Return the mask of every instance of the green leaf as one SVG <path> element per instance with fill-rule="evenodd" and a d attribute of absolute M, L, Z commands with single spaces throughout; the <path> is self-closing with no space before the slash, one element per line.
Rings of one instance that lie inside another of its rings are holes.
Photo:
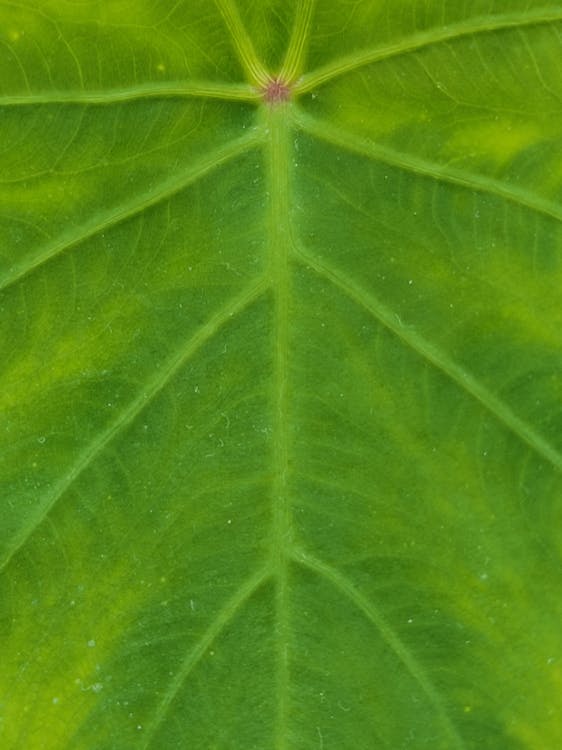
<path fill-rule="evenodd" d="M 196 750 L 556 750 L 562 746 L 562 305 L 562 8 L 549 0 L 363 0 L 114 0 L 29 0 L 24 4 L 0 1 L 0 266 L 1 356 L 0 375 L 0 745 L 3 750 L 96 750 L 192 748 Z"/>

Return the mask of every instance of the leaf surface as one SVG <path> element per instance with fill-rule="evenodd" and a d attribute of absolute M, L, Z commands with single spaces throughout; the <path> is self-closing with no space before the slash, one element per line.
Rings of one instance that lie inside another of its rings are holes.
<path fill-rule="evenodd" d="M 31 1 L 0 3 L 0 235 L 0 441 L 0 745 L 7 749 L 387 750 L 555 750 L 562 745 L 561 535 L 562 451 L 562 11 L 557 3 L 516 0 L 461 2 L 309 0 Z"/>

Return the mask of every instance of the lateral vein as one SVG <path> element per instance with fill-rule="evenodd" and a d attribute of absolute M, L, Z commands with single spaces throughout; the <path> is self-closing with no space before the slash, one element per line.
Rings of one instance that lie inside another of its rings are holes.
<path fill-rule="evenodd" d="M 252 596 L 270 577 L 270 570 L 266 568 L 259 571 L 244 582 L 225 604 L 199 640 L 187 653 L 177 673 L 159 704 L 153 717 L 143 735 L 143 741 L 140 747 L 145 750 L 149 747 L 156 732 L 164 720 L 174 700 L 186 682 L 190 674 L 205 654 L 212 644 Z"/>
<path fill-rule="evenodd" d="M 174 81 L 157 84 L 152 83 L 121 89 L 93 90 L 80 89 L 63 91 L 58 90 L 21 94 L 9 94 L 0 96 L 0 108 L 5 107 L 48 105 L 62 104 L 103 106 L 119 103 L 150 99 L 167 98 L 204 98 L 254 102 L 258 97 L 256 90 L 247 84 L 236 84 L 199 81 L 190 82 Z"/>
<path fill-rule="evenodd" d="M 263 87 L 266 83 L 268 78 L 267 74 L 262 63 L 259 59 L 251 39 L 243 23 L 234 0 L 214 0 L 217 6 L 229 31 L 234 46 L 241 64 L 250 82 L 259 88 Z"/>
<path fill-rule="evenodd" d="M 294 120 L 305 132 L 332 145 L 420 176 L 456 185 L 477 192 L 493 195 L 562 223 L 562 207 L 557 203 L 542 198 L 530 192 L 511 185 L 503 181 L 458 169 L 447 167 L 407 153 L 403 153 L 348 132 L 340 128 L 331 126 L 300 111 L 294 113 Z"/>
<path fill-rule="evenodd" d="M 159 183 L 152 189 L 138 196 L 114 210 L 93 217 L 93 219 L 70 234 L 63 234 L 44 246 L 35 257 L 28 259 L 21 265 L 13 266 L 0 282 L 0 292 L 14 284 L 63 252 L 111 228 L 172 197 L 225 163 L 248 151 L 262 140 L 263 132 L 252 132 L 221 147 L 183 171 Z"/>
<path fill-rule="evenodd" d="M 231 300 L 211 317 L 178 352 L 174 353 L 165 365 L 158 369 L 155 376 L 108 426 L 98 434 L 96 438 L 82 450 L 69 470 L 53 487 L 50 493 L 41 503 L 27 525 L 13 541 L 0 564 L 0 572 L 7 567 L 14 556 L 24 545 L 49 514 L 62 496 L 115 438 L 142 413 L 170 381 L 173 377 L 205 343 L 209 341 L 232 317 L 240 313 L 260 297 L 269 286 L 269 279 L 264 277 L 244 289 L 238 296 Z"/>
<path fill-rule="evenodd" d="M 562 455 L 549 442 L 522 419 L 515 414 L 507 404 L 488 390 L 474 375 L 452 360 L 418 333 L 398 324 L 394 313 L 375 297 L 328 263 L 318 260 L 302 249 L 298 250 L 302 262 L 342 291 L 347 297 L 366 310 L 397 336 L 410 348 L 445 375 L 461 389 L 478 402 L 513 434 L 554 467 L 557 471 L 562 472 Z"/>
<path fill-rule="evenodd" d="M 511 28 L 519 28 L 543 25 L 562 20 L 562 10 L 558 8 L 539 8 L 521 15 L 517 13 L 480 16 L 454 24 L 417 33 L 385 46 L 365 49 L 350 55 L 343 56 L 304 76 L 294 89 L 297 94 L 305 93 L 347 73 L 365 66 L 394 57 L 411 53 L 429 46 L 473 35 L 493 32 Z"/>
<path fill-rule="evenodd" d="M 376 605 L 369 600 L 347 577 L 325 562 L 302 550 L 295 551 L 295 561 L 307 568 L 326 580 L 339 591 L 361 611 L 377 630 L 387 645 L 396 655 L 419 685 L 434 707 L 449 738 L 452 743 L 452 747 L 463 750 L 465 746 L 464 742 L 448 715 L 443 704 L 443 700 L 432 683 L 426 675 L 422 666 L 408 648 L 382 616 Z"/>
<path fill-rule="evenodd" d="M 306 51 L 306 46 L 308 42 L 314 9 L 316 0 L 299 0 L 295 19 L 289 44 L 283 65 L 281 70 L 280 77 L 286 81 L 295 81 L 301 73 L 304 65 L 304 59 Z"/>

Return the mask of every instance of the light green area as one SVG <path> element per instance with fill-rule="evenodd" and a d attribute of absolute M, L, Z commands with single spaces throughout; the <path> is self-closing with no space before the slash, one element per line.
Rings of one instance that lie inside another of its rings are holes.
<path fill-rule="evenodd" d="M 364 0 L 158 0 L 31 0 L 24 4 L 0 2 L 0 749 L 12 750 L 558 750 L 562 745 L 562 13 L 558 3 L 523 0 Z M 295 86 L 290 102 L 263 103 L 260 90 L 279 74 Z"/>

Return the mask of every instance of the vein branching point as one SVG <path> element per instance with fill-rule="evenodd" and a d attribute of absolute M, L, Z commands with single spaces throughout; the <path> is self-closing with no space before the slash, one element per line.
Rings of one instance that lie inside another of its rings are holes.
<path fill-rule="evenodd" d="M 292 92 L 292 87 L 289 82 L 279 77 L 274 78 L 270 78 L 261 89 L 263 99 L 267 104 L 276 105 L 290 100 Z"/>

